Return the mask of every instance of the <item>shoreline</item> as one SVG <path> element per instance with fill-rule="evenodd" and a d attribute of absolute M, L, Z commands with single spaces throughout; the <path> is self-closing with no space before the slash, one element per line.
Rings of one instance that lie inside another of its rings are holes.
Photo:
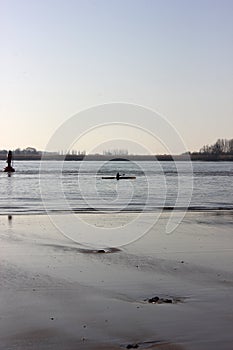
<path fill-rule="evenodd" d="M 53 210 L 47 211 L 43 210 L 35 212 L 34 210 L 28 211 L 16 212 L 12 211 L 6 212 L 0 212 L 0 216 L 7 216 L 11 215 L 18 216 L 23 215 L 21 216 L 46 215 L 70 215 L 74 214 L 75 215 L 82 214 L 103 215 L 107 215 L 118 214 L 122 215 L 135 214 L 143 214 L 148 215 L 146 214 L 168 213 L 174 212 L 179 213 L 214 213 L 218 212 L 224 214 L 224 212 L 229 213 L 233 212 L 233 207 L 197 207 L 191 206 L 193 207 L 186 208 L 168 207 L 164 207 L 148 210 L 134 210 L 136 209 L 128 210 L 125 209 L 120 211 L 116 210 L 110 209 L 109 210 L 95 209 L 89 208 L 91 209 L 66 210 Z"/>
<path fill-rule="evenodd" d="M 233 155 L 229 154 L 209 155 L 205 154 L 193 153 L 195 154 L 173 155 L 126 155 L 118 156 L 90 155 L 73 155 L 69 154 L 65 155 L 54 154 L 50 155 L 46 155 L 41 154 L 35 155 L 32 154 L 28 155 L 14 155 L 14 161 L 68 161 L 75 161 L 79 162 L 86 161 L 114 161 L 118 162 L 137 161 L 154 161 L 169 162 L 173 161 L 178 162 L 188 161 L 197 162 L 233 162 Z M 5 154 L 0 156 L 0 160 L 5 161 L 7 156 Z"/>

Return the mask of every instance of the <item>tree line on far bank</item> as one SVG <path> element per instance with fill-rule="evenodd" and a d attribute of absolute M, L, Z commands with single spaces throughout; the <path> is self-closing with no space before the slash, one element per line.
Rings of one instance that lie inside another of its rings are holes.
<path fill-rule="evenodd" d="M 12 151 L 16 155 L 41 155 L 42 153 L 41 151 L 37 151 L 36 148 L 30 147 L 26 147 L 28 148 L 22 149 L 18 148 Z M 3 149 L 5 150 L 0 150 L 0 154 L 7 154 L 8 152 L 8 150 Z"/>
<path fill-rule="evenodd" d="M 206 155 L 233 155 L 233 139 L 228 140 L 226 139 L 219 139 L 212 145 L 205 145 L 200 149 L 199 153 Z"/>
<path fill-rule="evenodd" d="M 220 156 L 233 156 L 233 139 L 228 140 L 226 139 L 218 139 L 214 144 L 210 145 L 205 145 L 198 151 L 200 152 L 188 152 L 186 153 L 194 157 L 199 156 L 203 156 L 213 158 L 213 157 L 217 159 L 219 155 Z M 15 156 L 30 157 L 41 157 L 43 152 L 39 151 L 35 148 L 31 147 L 26 147 L 28 148 L 22 149 L 18 148 L 14 150 L 13 151 L 13 152 Z M 60 152 L 45 152 L 49 155 L 63 156 L 63 155 L 67 153 L 62 151 Z M 78 156 L 82 155 L 84 156 L 86 152 L 77 152 L 71 151 L 73 152 L 68 152 L 67 155 L 72 156 L 74 156 L 78 154 Z M 5 150 L 0 150 L 0 156 L 2 157 L 7 155 L 8 151 L 8 150 L 3 149 Z M 168 156 L 172 156 L 170 155 L 165 155 Z"/>

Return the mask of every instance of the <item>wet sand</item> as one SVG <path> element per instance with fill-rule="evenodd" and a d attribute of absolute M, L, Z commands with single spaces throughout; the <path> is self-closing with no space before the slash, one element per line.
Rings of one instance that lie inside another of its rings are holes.
<path fill-rule="evenodd" d="M 71 349 L 134 349 L 212 349 L 231 350 L 233 341 L 233 238 L 232 234 L 233 212 L 211 212 L 187 213 L 183 221 L 170 236 L 163 231 L 170 213 L 163 213 L 158 223 L 143 237 L 128 245 L 120 247 L 105 247 L 93 249 L 78 245 L 60 233 L 46 215 L 26 216 L 0 217 L 0 349 L 41 349 Z M 108 226 L 110 220 L 114 220 L 114 225 L 125 220 L 126 213 L 113 216 L 98 214 L 86 214 L 94 225 Z M 154 297 L 172 302 L 147 302 Z M 142 218 L 145 222 L 151 214 L 144 214 Z M 68 217 L 63 215 L 64 221 Z"/>

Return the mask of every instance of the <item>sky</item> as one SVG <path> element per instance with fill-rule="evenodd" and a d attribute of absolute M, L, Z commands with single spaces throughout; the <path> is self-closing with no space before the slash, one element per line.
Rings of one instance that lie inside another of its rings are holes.
<path fill-rule="evenodd" d="M 203 144 L 211 144 L 219 138 L 233 138 L 233 0 L 39 0 L 0 0 L 0 126 L 0 149 L 24 148 L 30 146 L 44 150 L 57 129 L 71 117 L 91 107 L 114 102 L 128 103 L 149 108 L 165 118 L 173 127 L 182 139 L 188 150 L 199 150 Z M 103 131 L 103 138 L 95 144 L 96 134 L 85 135 L 80 148 L 88 149 L 97 147 L 107 139 Z M 153 146 L 151 152 L 158 153 L 165 151 L 158 143 Z M 143 148 L 147 142 L 145 133 L 138 137 Z M 109 115 L 109 123 L 118 121 L 113 116 Z M 181 151 L 175 147 L 170 151 L 175 153 Z M 123 135 L 127 146 L 127 131 Z M 114 139 L 120 138 L 117 131 Z M 114 149 L 117 143 L 113 139 Z M 125 144 L 121 140 L 120 147 Z"/>

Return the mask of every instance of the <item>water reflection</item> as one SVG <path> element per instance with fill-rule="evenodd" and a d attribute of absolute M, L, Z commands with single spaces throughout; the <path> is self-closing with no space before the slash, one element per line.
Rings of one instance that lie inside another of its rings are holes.
<path fill-rule="evenodd" d="M 8 215 L 8 224 L 11 228 L 12 224 L 12 219 L 13 219 L 12 215 Z"/>

